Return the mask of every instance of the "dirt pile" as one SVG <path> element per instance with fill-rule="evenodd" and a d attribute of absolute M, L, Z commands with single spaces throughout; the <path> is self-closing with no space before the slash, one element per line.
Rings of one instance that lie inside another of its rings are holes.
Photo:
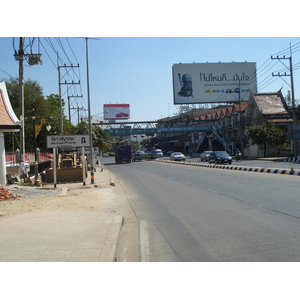
<path fill-rule="evenodd" d="M 14 195 L 2 187 L 0 189 L 0 201 L 14 200 L 22 196 L 18 195 Z"/>

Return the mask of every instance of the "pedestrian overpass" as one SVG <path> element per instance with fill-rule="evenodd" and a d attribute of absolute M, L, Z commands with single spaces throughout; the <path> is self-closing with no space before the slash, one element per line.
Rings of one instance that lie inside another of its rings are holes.
<path fill-rule="evenodd" d="M 111 135 L 141 135 L 152 136 L 155 134 L 161 134 L 188 133 L 193 133 L 197 132 L 200 138 L 197 143 L 196 152 L 202 144 L 204 140 L 207 136 L 216 139 L 223 145 L 225 150 L 232 150 L 233 144 L 230 138 L 226 137 L 219 125 L 215 126 L 215 125 L 204 126 L 194 125 L 190 126 L 172 127 L 164 126 L 159 128 L 155 125 L 160 123 L 156 121 L 147 121 L 135 122 L 125 121 L 127 122 L 111 123 L 93 123 L 93 125 L 97 125 L 106 126 L 104 131 Z"/>

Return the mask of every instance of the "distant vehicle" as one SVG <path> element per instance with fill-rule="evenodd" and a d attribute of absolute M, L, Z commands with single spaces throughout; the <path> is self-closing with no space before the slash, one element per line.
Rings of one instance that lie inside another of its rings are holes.
<path fill-rule="evenodd" d="M 232 157 L 225 151 L 213 151 L 210 155 L 209 159 L 209 163 L 227 163 L 231 164 L 232 162 Z"/>
<path fill-rule="evenodd" d="M 161 149 L 154 149 L 152 152 L 153 156 L 159 157 L 163 157 L 163 153 Z"/>
<path fill-rule="evenodd" d="M 142 161 L 142 154 L 140 153 L 134 153 L 133 158 L 132 156 L 132 161 Z"/>
<path fill-rule="evenodd" d="M 214 151 L 204 151 L 204 152 L 200 154 L 200 157 L 201 161 L 208 161 L 210 156 L 210 154 Z"/>
<path fill-rule="evenodd" d="M 167 156 L 170 156 L 174 151 L 171 150 L 167 152 Z"/>
<path fill-rule="evenodd" d="M 170 160 L 179 161 L 185 161 L 185 157 L 183 153 L 179 152 L 173 152 L 170 156 Z"/>
<path fill-rule="evenodd" d="M 116 164 L 126 163 L 130 163 L 132 159 L 131 146 L 129 145 L 119 145 L 115 147 L 115 158 Z"/>
<path fill-rule="evenodd" d="M 123 112 L 116 114 L 116 117 L 120 118 L 118 117 L 124 117 L 122 118 L 127 117 L 128 117 L 130 116 L 126 113 L 121 113 Z"/>

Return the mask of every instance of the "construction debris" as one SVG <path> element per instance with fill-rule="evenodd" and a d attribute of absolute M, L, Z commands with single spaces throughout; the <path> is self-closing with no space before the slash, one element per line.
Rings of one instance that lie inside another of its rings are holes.
<path fill-rule="evenodd" d="M 19 197 L 22 197 L 19 195 L 14 195 L 7 190 L 2 187 L 0 189 L 0 201 L 14 200 Z"/>

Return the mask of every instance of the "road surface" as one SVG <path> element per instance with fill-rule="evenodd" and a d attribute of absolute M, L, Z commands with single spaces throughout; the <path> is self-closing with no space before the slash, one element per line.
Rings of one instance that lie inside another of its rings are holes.
<path fill-rule="evenodd" d="M 147 161 L 118 165 L 114 164 L 112 158 L 106 158 L 104 162 L 107 169 L 112 172 L 118 193 L 122 199 L 115 208 L 124 214 L 125 220 L 123 238 L 120 244 L 119 261 L 152 261 L 215 262 L 221 261 L 242 262 L 300 261 L 300 221 L 299 176 L 246 172 L 178 165 Z"/>

